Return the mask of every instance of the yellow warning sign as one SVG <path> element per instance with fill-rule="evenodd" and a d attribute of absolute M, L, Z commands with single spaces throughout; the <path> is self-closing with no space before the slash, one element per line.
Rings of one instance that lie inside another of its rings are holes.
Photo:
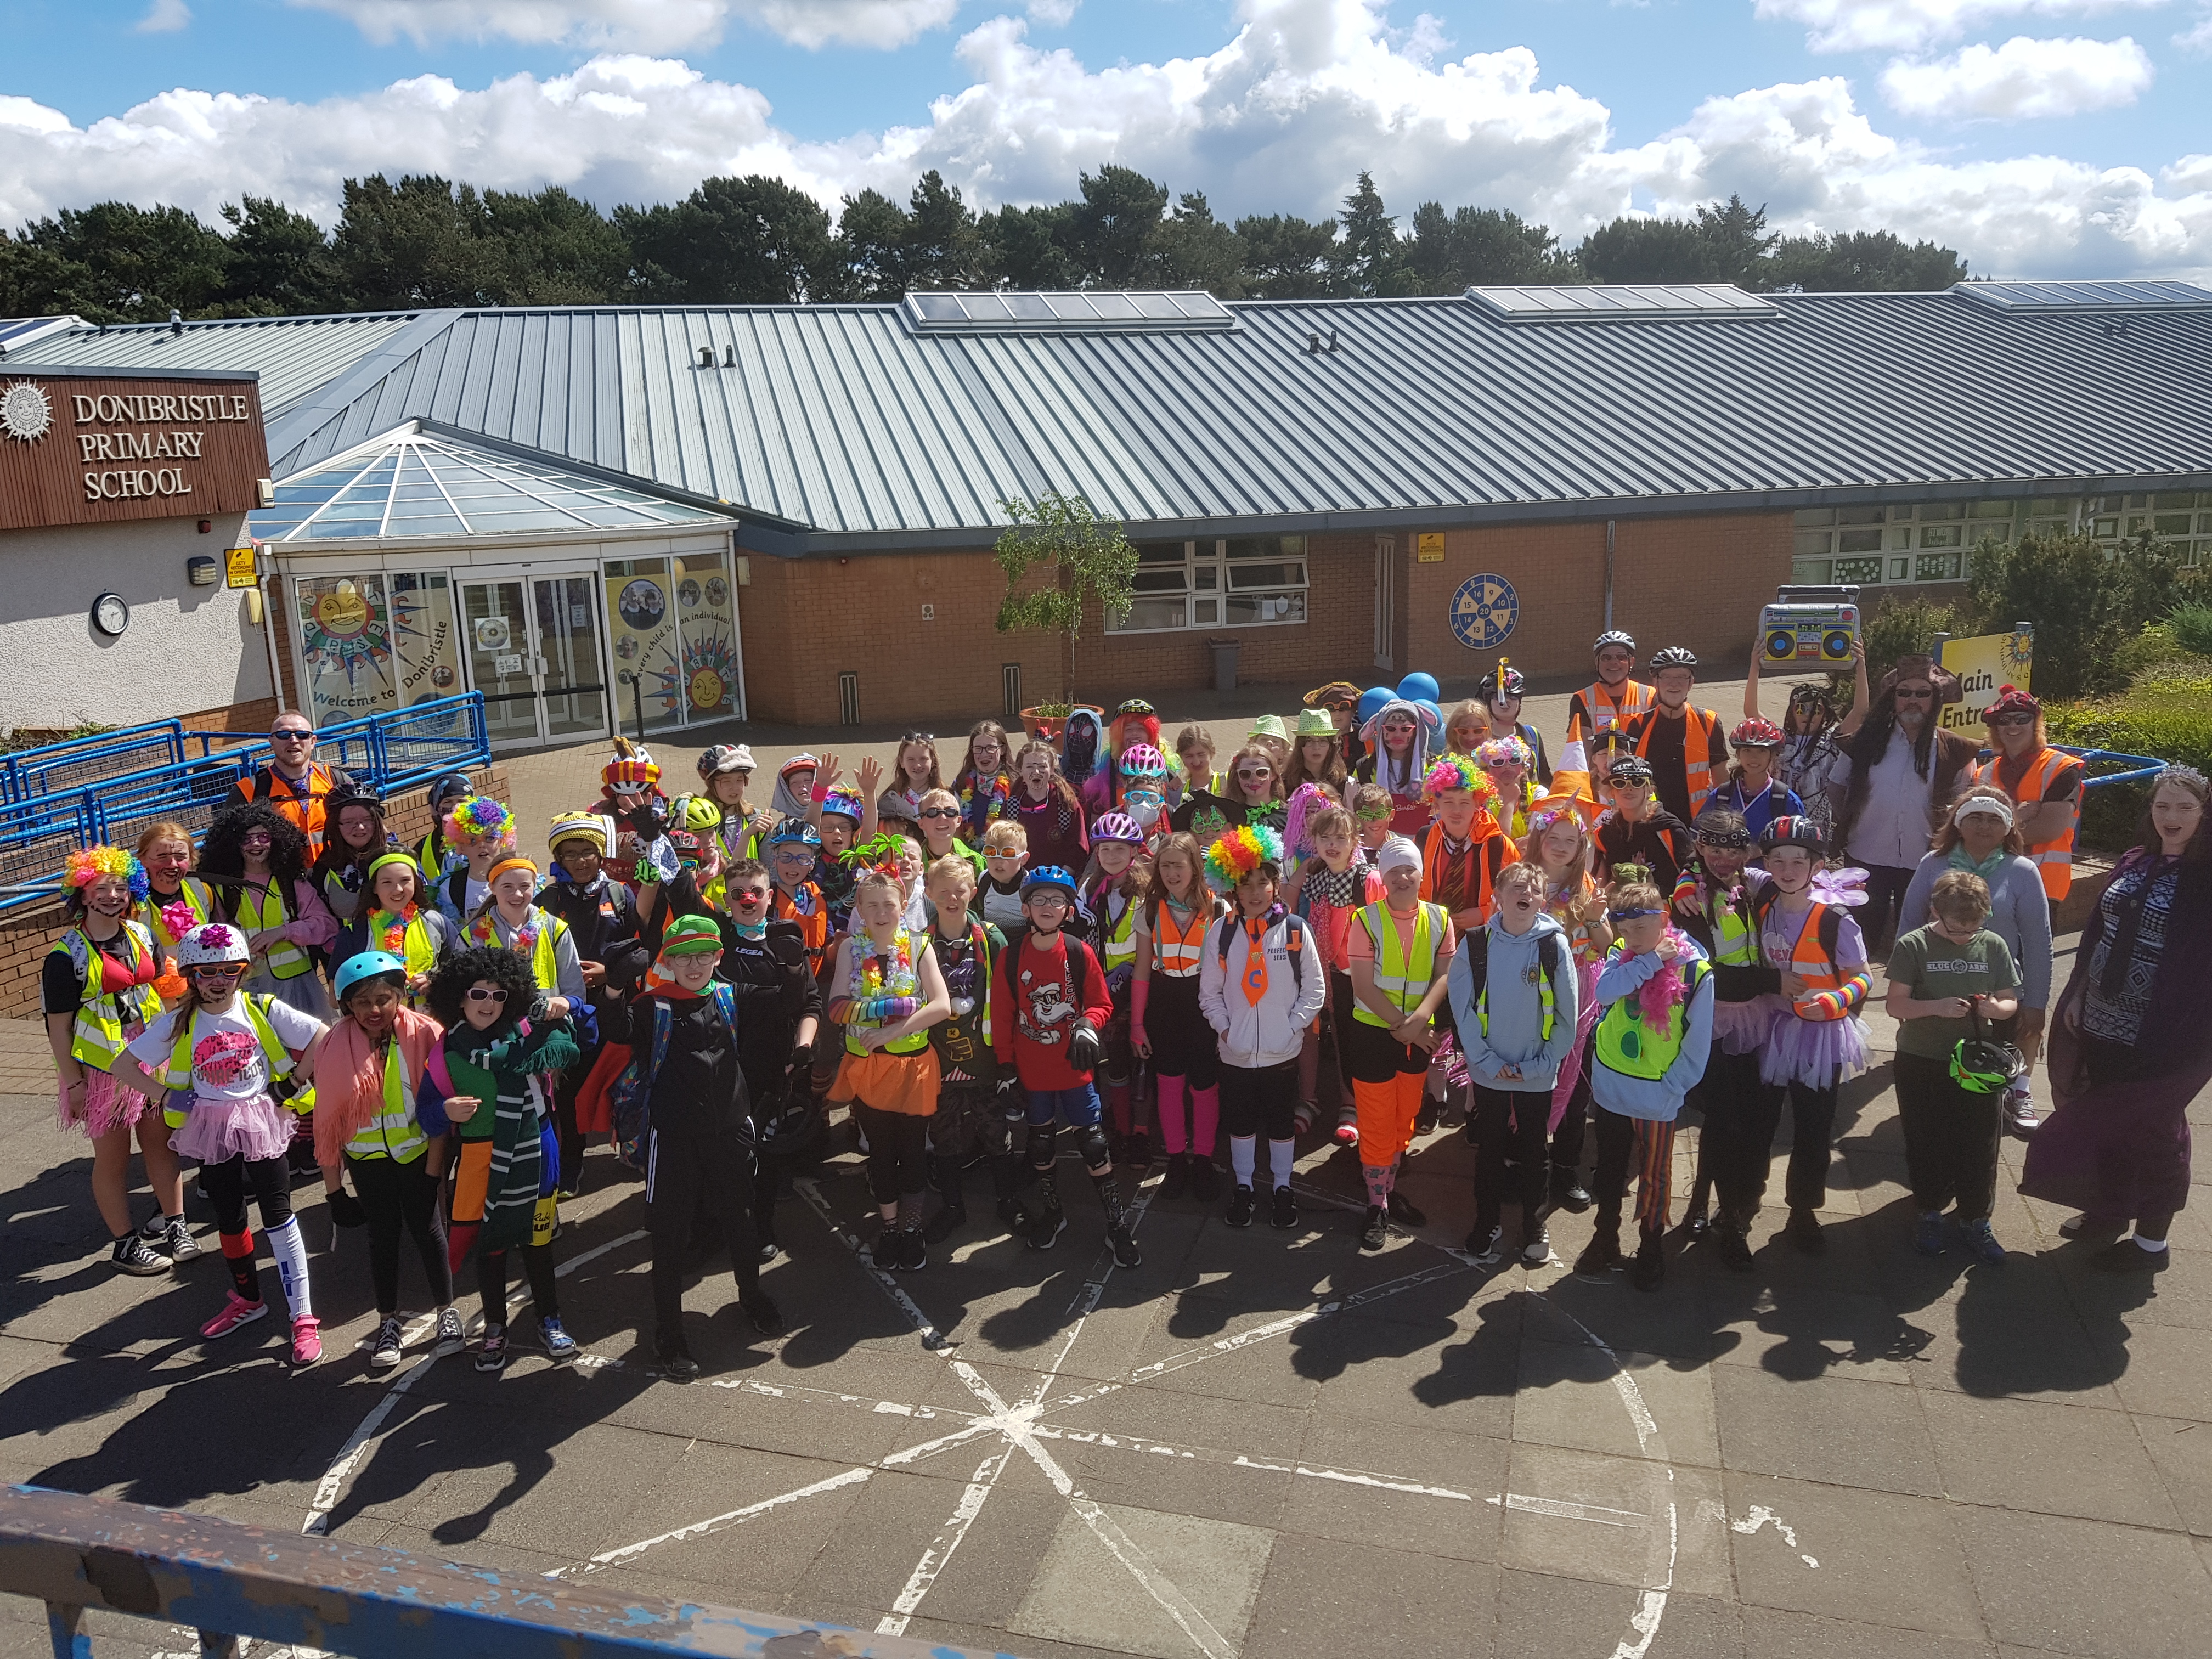
<path fill-rule="evenodd" d="M 1443 562 L 1445 556 L 1445 538 L 1443 532 L 1418 532 L 1416 538 L 1417 563 L 1436 563 Z"/>
<path fill-rule="evenodd" d="M 234 589 L 250 588 L 258 586 L 257 549 L 252 545 L 229 548 L 226 551 L 227 587 Z"/>

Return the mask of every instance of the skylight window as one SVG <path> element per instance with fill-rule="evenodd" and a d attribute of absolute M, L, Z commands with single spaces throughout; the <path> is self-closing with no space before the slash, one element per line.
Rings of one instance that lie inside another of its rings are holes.
<path fill-rule="evenodd" d="M 1953 284 L 1952 294 L 1990 308 L 2012 314 L 2042 314 L 2078 313 L 2136 313 L 2212 308 L 2212 290 L 2180 281 L 2131 281 L 1963 282 Z"/>
<path fill-rule="evenodd" d="M 1205 291 L 1096 291 L 935 293 L 908 294 L 900 309 L 908 331 L 917 334 L 1047 334 L 1160 333 L 1228 331 L 1237 326 L 1234 315 L 1221 301 Z"/>
<path fill-rule="evenodd" d="M 1762 319 L 1779 316 L 1779 308 L 1767 300 L 1729 284 L 1598 284 L 1591 285 L 1468 288 L 1467 296 L 1502 320 L 1516 323 L 1668 322 L 1683 320 Z"/>

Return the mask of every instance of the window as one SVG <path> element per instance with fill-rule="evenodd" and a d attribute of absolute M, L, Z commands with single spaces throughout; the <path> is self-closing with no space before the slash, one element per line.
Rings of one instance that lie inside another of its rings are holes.
<path fill-rule="evenodd" d="M 1966 574 L 1966 551 L 1986 538 L 2008 544 L 2014 536 L 2025 503 L 1993 500 L 1804 509 L 1793 514 L 1793 581 L 1806 584 L 1850 584 L 1892 586 L 1961 580 Z M 2028 527 L 2041 534 L 2063 532 L 2070 517 L 2030 520 Z M 2033 508 L 2045 514 L 2070 514 L 2070 502 L 2037 502 Z"/>
<path fill-rule="evenodd" d="M 1282 536 L 1137 544 L 1139 562 L 1131 609 L 1124 617 L 1108 620 L 1109 632 L 1130 633 L 1304 623 L 1309 576 L 1306 537 Z"/>
<path fill-rule="evenodd" d="M 2212 563 L 2212 512 L 2191 509 L 2212 509 L 2212 492 L 2167 492 L 2149 495 L 2139 493 L 2090 497 L 2084 504 L 2088 533 L 2098 539 L 2118 542 L 2148 532 L 2171 548 L 2190 566 Z"/>

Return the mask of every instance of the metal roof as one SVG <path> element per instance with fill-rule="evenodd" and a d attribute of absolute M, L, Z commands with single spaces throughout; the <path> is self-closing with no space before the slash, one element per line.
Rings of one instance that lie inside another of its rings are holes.
<path fill-rule="evenodd" d="M 2185 281 L 2131 281 L 1965 282 L 1954 284 L 1951 292 L 2002 311 L 2015 313 L 2098 311 L 2117 313 L 2183 309 L 2212 308 L 2212 291 Z"/>
<path fill-rule="evenodd" d="M 42 335 L 30 349 L 40 366 L 219 371 L 258 369 L 264 419 L 273 421 L 307 394 L 358 362 L 378 344 L 405 327 L 414 313 L 361 313 L 307 318 L 258 318 L 186 323 L 178 328 L 167 324 L 121 325 L 102 328 L 70 317 L 67 329 Z M 10 348 L 14 356 L 27 362 L 24 349 Z"/>

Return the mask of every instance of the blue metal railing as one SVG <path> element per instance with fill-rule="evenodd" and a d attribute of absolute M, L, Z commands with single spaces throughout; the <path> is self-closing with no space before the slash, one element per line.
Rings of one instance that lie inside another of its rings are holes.
<path fill-rule="evenodd" d="M 2169 763 L 2160 759 L 2092 748 L 2079 748 L 2068 745 L 2053 745 L 2063 752 L 2081 759 L 2089 765 L 2118 763 L 2124 769 L 2101 774 L 2090 773 L 2085 779 L 2085 787 L 2092 788 L 2119 783 L 2142 781 L 2156 777 Z"/>
<path fill-rule="evenodd" d="M 180 721 L 172 719 L 115 731 L 99 732 L 0 757 L 0 802 L 17 802 L 78 787 L 94 780 L 121 775 L 149 766 L 182 761 L 185 756 L 185 735 Z"/>
<path fill-rule="evenodd" d="M 55 1659 L 93 1659 L 83 1614 L 89 1608 L 185 1626 L 198 1631 L 201 1654 L 235 1659 L 242 1638 L 309 1647 L 358 1659 L 412 1659 L 463 1653 L 481 1659 L 614 1659 L 617 1656 L 684 1653 L 739 1659 L 983 1659 L 983 1656 L 933 1643 L 803 1622 L 425 1559 L 397 1551 L 347 1545 L 179 1512 L 17 1485 L 0 1489 L 0 1591 L 44 1601 Z"/>
<path fill-rule="evenodd" d="M 146 826 L 167 818 L 198 835 L 239 780 L 247 778 L 270 757 L 265 734 L 171 732 L 177 741 L 159 763 L 58 788 L 32 788 L 33 781 L 60 778 L 64 765 L 99 766 L 99 756 L 138 753 L 153 726 L 21 752 L 9 758 L 10 788 L 0 808 L 0 912 L 51 901 L 58 892 L 58 876 L 69 851 L 99 842 L 131 846 Z M 386 798 L 422 787 L 441 773 L 488 765 L 489 752 L 482 695 L 473 692 L 319 728 L 315 756 Z M 27 793 L 17 798 L 11 781 L 20 776 Z"/>

